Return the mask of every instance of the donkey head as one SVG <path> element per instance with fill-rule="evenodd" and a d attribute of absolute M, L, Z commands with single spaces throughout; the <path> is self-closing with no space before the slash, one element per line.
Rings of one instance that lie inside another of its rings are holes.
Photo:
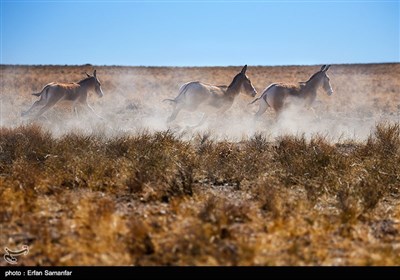
<path fill-rule="evenodd" d="M 252 97 L 256 96 L 257 93 L 249 78 L 248 78 L 246 74 L 247 66 L 246 64 L 242 69 L 240 73 L 236 75 L 235 79 L 238 79 L 238 83 L 243 87 L 246 94 Z"/>
<path fill-rule="evenodd" d="M 101 84 L 98 78 L 97 79 L 96 70 L 94 70 L 93 75 L 89 75 L 87 72 L 86 74 L 89 78 L 93 78 L 94 80 L 94 85 L 95 91 L 99 97 L 103 97 L 104 94 L 103 93 L 101 86 Z"/>
<path fill-rule="evenodd" d="M 332 66 L 330 65 L 323 65 L 321 68 L 319 75 L 321 75 L 322 82 L 323 88 L 329 96 L 333 94 L 333 91 L 330 83 L 330 79 L 328 75 L 327 74 L 327 70 Z"/>

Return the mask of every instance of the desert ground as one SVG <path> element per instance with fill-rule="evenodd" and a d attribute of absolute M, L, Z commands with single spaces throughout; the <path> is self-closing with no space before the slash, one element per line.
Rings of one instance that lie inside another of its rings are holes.
<path fill-rule="evenodd" d="M 228 85 L 243 66 L 221 67 L 133 67 L 84 65 L 80 66 L 29 66 L 1 65 L 0 128 L 0 246 L 16 249 L 28 244 L 30 254 L 18 257 L 18 265 L 174 265 L 255 265 L 260 266 L 301 265 L 400 265 L 400 63 L 332 65 L 328 72 L 334 93 L 330 97 L 320 88 L 314 106 L 315 115 L 307 109 L 290 110 L 277 119 L 271 108 L 256 122 L 253 117 L 258 108 L 258 103 L 247 105 L 254 99 L 242 94 L 237 97 L 232 107 L 222 115 L 211 115 L 205 124 L 197 128 L 189 128 L 201 119 L 202 113 L 182 111 L 174 123 L 165 122 L 172 111 L 171 105 L 161 100 L 177 96 L 180 85 L 189 81 L 199 81 L 216 85 Z M 30 93 L 38 92 L 49 82 L 77 82 L 96 69 L 105 96 L 99 99 L 94 92 L 89 94 L 89 103 L 103 120 L 88 113 L 76 116 L 68 104 L 59 104 L 37 119 L 20 116 L 38 98 Z M 273 82 L 295 83 L 305 81 L 322 66 L 249 66 L 247 74 L 259 94 Z M 3 260 L 0 265 L 9 265 Z"/>

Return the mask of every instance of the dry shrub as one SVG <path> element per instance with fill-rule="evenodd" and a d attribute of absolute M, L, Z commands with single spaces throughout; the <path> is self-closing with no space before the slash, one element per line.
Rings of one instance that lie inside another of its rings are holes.
<path fill-rule="evenodd" d="M 199 217 L 202 221 L 214 224 L 223 225 L 230 225 L 234 223 L 242 223 L 250 220 L 247 214 L 249 208 L 246 203 L 242 203 L 234 204 L 224 199 L 211 196 L 205 201 L 203 206 L 199 214 Z"/>
<path fill-rule="evenodd" d="M 137 217 L 132 215 L 127 221 L 127 225 L 129 232 L 126 237 L 126 242 L 125 246 L 127 247 L 132 259 L 132 263 L 135 265 L 141 264 L 145 255 L 150 255 L 155 253 L 155 247 L 150 236 L 150 230 L 146 223 L 145 223 Z"/>
<path fill-rule="evenodd" d="M 54 143 L 50 132 L 45 131 L 35 124 L 30 126 L 22 126 L 15 129 L 1 128 L 0 131 L 0 172 L 6 171 L 7 167 L 11 166 L 14 160 L 19 159 L 19 160 L 23 159 L 33 164 L 39 164 L 45 161 L 48 156 L 52 151 L 52 146 Z"/>
<path fill-rule="evenodd" d="M 263 186 L 263 190 L 260 195 L 261 203 L 261 209 L 268 212 L 269 213 L 271 213 L 274 218 L 276 218 L 280 217 L 282 212 L 284 211 L 283 206 L 283 198 L 280 196 L 279 192 L 276 188 L 272 187 L 267 187 Z"/>
<path fill-rule="evenodd" d="M 341 216 L 342 223 L 350 223 L 355 221 L 360 213 L 357 197 L 354 193 L 352 193 L 351 189 L 345 187 L 337 193 L 338 208 L 341 210 Z"/>
<path fill-rule="evenodd" d="M 320 137 L 314 138 L 308 143 L 304 136 L 298 138 L 291 136 L 283 136 L 278 142 L 275 150 L 276 154 L 275 160 L 281 163 L 285 170 L 294 177 L 312 178 L 324 176 L 328 167 L 332 164 L 332 160 L 334 160 L 336 155 L 336 151 L 333 146 L 327 143 L 326 140 Z"/>
<path fill-rule="evenodd" d="M 32 248 L 32 257 L 21 259 L 22 265 L 239 265 L 272 264 L 286 265 L 335 264 L 340 259 L 346 264 L 399 264 L 398 249 L 384 244 L 384 239 L 394 243 L 399 241 L 396 223 L 382 221 L 393 220 L 398 216 L 399 154 L 398 126 L 390 124 L 377 127 L 377 131 L 364 143 L 348 146 L 331 144 L 325 139 L 317 136 L 308 140 L 303 137 L 285 136 L 271 143 L 261 135 L 236 143 L 211 140 L 205 135 L 191 141 L 184 140 L 170 131 L 113 137 L 97 134 L 73 133 L 57 138 L 36 126 L 24 126 L 13 128 L 1 128 L 0 221 L 5 242 L 10 246 L 17 247 L 25 242 Z M 374 251 L 376 261 L 366 254 L 366 250 Z"/>

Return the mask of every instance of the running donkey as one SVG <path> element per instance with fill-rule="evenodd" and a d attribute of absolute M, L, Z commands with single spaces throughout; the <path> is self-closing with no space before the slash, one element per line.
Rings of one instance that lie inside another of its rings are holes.
<path fill-rule="evenodd" d="M 41 92 L 32 94 L 41 98 L 33 104 L 27 111 L 22 113 L 21 115 L 24 116 L 28 115 L 33 109 L 39 106 L 44 106 L 35 114 L 35 118 L 37 118 L 52 107 L 58 102 L 64 100 L 68 101 L 73 102 L 73 107 L 76 114 L 77 112 L 77 106 L 81 105 L 85 108 L 90 109 L 97 117 L 101 118 L 87 102 L 87 96 L 89 90 L 94 90 L 100 98 L 103 96 L 103 91 L 102 91 L 100 82 L 96 75 L 96 70 L 94 70 L 93 75 L 86 74 L 88 77 L 76 83 L 62 83 L 52 82 L 44 86 Z"/>
<path fill-rule="evenodd" d="M 172 102 L 174 106 L 174 110 L 166 122 L 171 122 L 176 119 L 179 112 L 183 109 L 190 111 L 194 111 L 199 110 L 204 112 L 202 119 L 197 126 L 199 126 L 204 123 L 207 117 L 208 113 L 214 112 L 218 113 L 222 113 L 229 109 L 240 92 L 242 88 L 244 88 L 244 92 L 252 97 L 254 97 L 257 93 L 249 78 L 246 76 L 247 64 L 242 68 L 241 72 L 236 75 L 229 86 L 216 86 L 207 84 L 200 82 L 189 82 L 182 85 L 178 95 L 175 99 L 165 99 L 162 101 L 168 101 Z"/>
<path fill-rule="evenodd" d="M 329 77 L 326 72 L 330 67 L 332 65 L 323 65 L 320 70 L 311 76 L 308 81 L 295 84 L 276 83 L 272 84 L 265 89 L 259 98 L 257 98 L 249 104 L 252 104 L 260 99 L 260 106 L 258 111 L 255 115 L 255 119 L 259 117 L 267 110 L 268 106 L 272 107 L 278 116 L 289 103 L 297 102 L 306 107 L 311 108 L 312 103 L 315 101 L 318 87 L 321 85 L 328 95 L 332 95 L 333 91 L 331 86 Z"/>

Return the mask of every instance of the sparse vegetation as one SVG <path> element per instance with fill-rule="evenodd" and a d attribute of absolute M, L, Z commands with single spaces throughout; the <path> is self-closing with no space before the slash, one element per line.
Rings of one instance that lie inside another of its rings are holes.
<path fill-rule="evenodd" d="M 110 139 L 97 135 L 69 134 L 57 139 L 38 126 L 32 125 L 13 128 L 0 128 L 1 223 L 3 240 L 12 247 L 27 243 L 31 249 L 30 257 L 20 258 L 24 265 L 306 265 L 400 265 L 399 235 L 400 201 L 400 130 L 398 124 L 378 125 L 374 134 L 364 143 L 356 143 L 349 153 L 319 137 L 307 140 L 302 137 L 286 136 L 273 143 L 266 142 L 260 135 L 239 144 L 204 140 L 205 136 L 191 142 L 183 140 L 169 132 L 147 133 Z"/>
<path fill-rule="evenodd" d="M 400 265 L 400 126 L 398 121 L 380 122 L 372 128 L 369 136 L 359 140 L 334 141 L 323 135 L 294 135 L 282 133 L 276 137 L 260 132 L 236 141 L 216 139 L 211 131 L 188 135 L 171 130 L 116 131 L 95 123 L 91 130 L 71 129 L 58 133 L 64 122 L 52 123 L 44 118 L 32 123 L 21 123 L 19 113 L 33 101 L 26 97 L 50 81 L 78 81 L 85 71 L 92 71 L 91 66 L 73 67 L 39 66 L 35 67 L 2 65 L 1 100 L 8 114 L 0 127 L 0 244 L 15 249 L 24 244 L 29 245 L 30 255 L 18 258 L 21 265 Z M 216 84 L 224 84 L 237 68 L 154 68 L 98 67 L 98 73 L 106 97 L 96 103 L 100 112 L 102 105 L 115 100 L 112 111 L 103 113 L 113 125 L 123 125 L 125 119 L 131 118 L 139 122 L 154 100 L 174 96 L 180 83 L 198 78 Z M 350 108 L 345 97 L 358 92 L 364 93 L 363 104 L 376 106 L 376 110 L 367 114 L 376 115 L 382 113 L 396 116 L 400 99 L 397 75 L 400 64 L 331 67 L 337 110 L 327 110 L 327 116 L 334 116 L 368 118 L 362 107 Z M 308 76 L 302 72 L 309 67 L 249 67 L 249 76 L 259 91 L 271 81 L 293 82 Z M 48 113 L 49 118 L 64 118 L 54 111 Z M 381 80 L 388 71 L 397 78 Z M 121 86 L 115 81 L 126 80 Z M 346 80 L 352 74 L 353 82 Z M 264 121 L 274 115 L 272 111 Z"/>

